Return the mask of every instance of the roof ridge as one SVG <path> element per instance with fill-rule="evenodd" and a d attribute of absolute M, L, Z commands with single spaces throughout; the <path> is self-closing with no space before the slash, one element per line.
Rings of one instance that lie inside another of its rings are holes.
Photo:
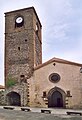
<path fill-rule="evenodd" d="M 53 58 L 39 65 L 34 68 L 35 70 L 40 68 L 53 62 L 57 62 L 67 64 L 74 65 L 82 67 L 82 64 L 75 62 L 63 59 L 54 57 Z"/>
<path fill-rule="evenodd" d="M 1 90 L 2 88 L 6 88 L 2 85 L 0 85 Z"/>

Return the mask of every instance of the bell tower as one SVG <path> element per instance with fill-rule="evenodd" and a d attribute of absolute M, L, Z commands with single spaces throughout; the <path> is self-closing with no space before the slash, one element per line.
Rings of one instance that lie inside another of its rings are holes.
<path fill-rule="evenodd" d="M 7 82 L 11 76 L 15 81 L 16 82 L 20 82 L 23 76 L 24 77 L 27 79 L 31 77 L 33 73 L 34 67 L 42 63 L 42 46 L 41 29 L 42 27 L 40 21 L 36 12 L 34 8 L 35 7 L 28 7 L 30 8 L 26 8 L 9 12 L 5 13 L 5 78 L 6 88 L 7 86 Z"/>

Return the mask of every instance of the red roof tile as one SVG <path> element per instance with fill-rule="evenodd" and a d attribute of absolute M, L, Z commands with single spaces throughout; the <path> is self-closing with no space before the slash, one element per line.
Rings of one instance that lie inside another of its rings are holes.
<path fill-rule="evenodd" d="M 2 85 L 0 85 L 0 89 L 4 89 L 6 88 Z"/>

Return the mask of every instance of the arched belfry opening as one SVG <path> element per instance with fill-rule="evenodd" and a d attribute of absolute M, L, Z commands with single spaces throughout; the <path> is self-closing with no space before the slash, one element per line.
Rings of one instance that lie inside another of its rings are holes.
<path fill-rule="evenodd" d="M 51 89 L 48 94 L 48 107 L 53 107 L 51 108 L 55 107 L 60 108 L 65 108 L 65 103 L 66 93 L 61 89 L 57 87 L 55 87 Z"/>
<path fill-rule="evenodd" d="M 21 98 L 19 94 L 15 92 L 11 92 L 7 94 L 7 97 L 6 95 L 8 105 L 15 106 L 21 106 Z"/>

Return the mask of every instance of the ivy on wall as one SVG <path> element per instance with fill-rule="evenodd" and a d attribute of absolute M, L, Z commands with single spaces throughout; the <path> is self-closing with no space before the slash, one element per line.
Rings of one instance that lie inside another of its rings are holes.
<path fill-rule="evenodd" d="M 7 80 L 7 84 L 6 82 L 7 87 L 11 87 L 15 85 L 17 83 L 15 79 L 10 76 L 9 76 Z"/>

